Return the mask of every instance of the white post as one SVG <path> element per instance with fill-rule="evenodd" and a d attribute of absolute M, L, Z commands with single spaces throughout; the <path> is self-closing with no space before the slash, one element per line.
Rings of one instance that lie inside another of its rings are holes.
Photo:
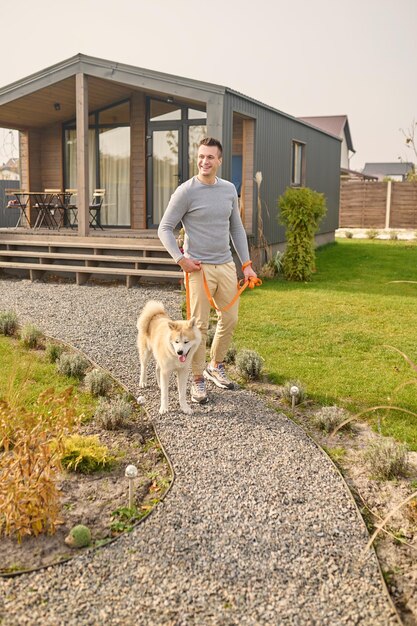
<path fill-rule="evenodd" d="M 386 206 L 385 226 L 385 230 L 390 228 L 390 219 L 391 201 L 392 181 L 389 180 L 387 183 L 387 187 Z"/>

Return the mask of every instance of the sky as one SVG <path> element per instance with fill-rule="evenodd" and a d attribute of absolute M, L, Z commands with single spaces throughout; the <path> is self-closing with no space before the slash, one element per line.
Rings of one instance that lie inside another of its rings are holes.
<path fill-rule="evenodd" d="M 415 74 L 417 55 L 417 0 L 350 0 L 346 3 L 339 0 L 232 0 L 198 2 L 187 0 L 74 0 L 52 4 L 47 0 L 15 0 L 8 22 L 4 17 L 0 47 L 1 60 L 0 88 L 79 53 L 226 86 L 293 116 L 347 115 L 355 152 L 350 163 L 352 169 L 361 170 L 366 162 L 416 160 L 411 150 L 407 149 L 401 129 L 407 131 L 417 120 L 417 80 Z M 16 154 L 16 139 L 7 131 L 0 131 L 0 164 Z"/>

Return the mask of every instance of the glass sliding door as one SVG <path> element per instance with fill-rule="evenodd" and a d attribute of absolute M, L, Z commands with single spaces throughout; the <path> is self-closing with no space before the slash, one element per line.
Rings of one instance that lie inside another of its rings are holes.
<path fill-rule="evenodd" d="M 120 127 L 111 129 L 100 128 L 99 135 L 100 188 L 106 189 L 101 214 L 101 224 L 123 227 L 130 227 L 130 127 Z"/>
<path fill-rule="evenodd" d="M 206 115 L 205 111 L 190 108 L 186 105 L 151 98 L 148 102 L 148 129 L 147 138 L 148 142 L 147 215 L 148 228 L 156 227 L 159 223 L 173 193 L 177 186 L 197 173 L 197 157 L 198 145 L 202 137 L 206 136 Z"/>
<path fill-rule="evenodd" d="M 180 182 L 179 161 L 179 130 L 154 130 L 152 134 L 152 221 L 155 226 L 159 223 L 173 192 Z"/>

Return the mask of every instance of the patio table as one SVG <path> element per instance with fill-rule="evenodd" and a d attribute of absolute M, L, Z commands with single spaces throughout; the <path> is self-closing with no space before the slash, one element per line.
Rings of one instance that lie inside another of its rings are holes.
<path fill-rule="evenodd" d="M 5 196 L 11 198 L 8 202 L 7 207 L 19 209 L 20 213 L 15 228 L 18 228 L 22 222 L 23 217 L 29 225 L 29 218 L 27 212 L 28 205 L 29 199 L 29 193 L 25 191 L 19 190 L 14 190 L 10 189 L 5 191 Z"/>

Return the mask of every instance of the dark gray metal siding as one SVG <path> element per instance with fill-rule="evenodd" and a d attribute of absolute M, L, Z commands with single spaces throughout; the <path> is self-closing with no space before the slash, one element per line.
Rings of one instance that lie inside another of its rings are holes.
<path fill-rule="evenodd" d="M 262 217 L 265 231 L 269 244 L 285 242 L 285 228 L 278 223 L 278 199 L 291 183 L 292 141 L 297 140 L 306 144 L 306 179 L 305 186 L 325 194 L 327 205 L 327 214 L 320 226 L 319 233 L 331 232 L 338 228 L 339 212 L 341 141 L 307 125 L 291 117 L 235 93 L 226 92 L 224 105 L 223 130 L 224 156 L 222 170 L 222 177 L 230 179 L 231 173 L 231 163 L 233 112 L 241 113 L 255 120 L 255 142 L 254 175 L 258 171 L 262 172 L 261 198 L 262 202 Z M 254 217 L 253 232 L 257 234 L 257 201 L 255 184 L 254 195 Z"/>

